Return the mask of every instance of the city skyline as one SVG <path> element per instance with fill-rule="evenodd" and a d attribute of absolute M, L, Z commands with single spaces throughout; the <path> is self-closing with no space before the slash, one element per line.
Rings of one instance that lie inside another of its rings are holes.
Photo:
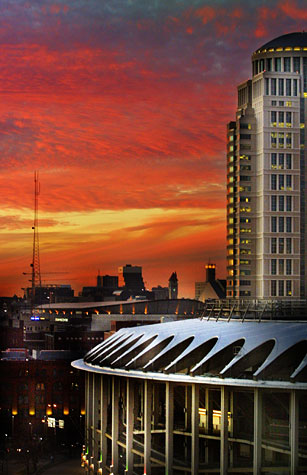
<path fill-rule="evenodd" d="M 0 34 L 2 47 L 1 63 L 2 79 L 1 141 L 2 191 L 0 295 L 21 294 L 21 288 L 29 285 L 22 272 L 30 272 L 33 232 L 33 171 L 39 170 L 41 186 L 39 201 L 41 272 L 66 271 L 67 279 L 75 289 L 94 283 L 98 269 L 104 274 L 115 274 L 118 266 L 128 263 L 142 266 L 147 287 L 166 283 L 172 272 L 177 270 L 180 296 L 193 296 L 195 281 L 204 279 L 204 265 L 209 259 L 217 264 L 217 275 L 222 278 L 226 273 L 226 124 L 232 118 L 237 98 L 235 85 L 250 77 L 250 58 L 254 50 L 274 37 L 303 29 L 307 14 L 302 1 L 246 2 L 225 1 L 147 2 L 86 2 L 81 0 L 72 4 L 63 2 L 3 2 Z"/>

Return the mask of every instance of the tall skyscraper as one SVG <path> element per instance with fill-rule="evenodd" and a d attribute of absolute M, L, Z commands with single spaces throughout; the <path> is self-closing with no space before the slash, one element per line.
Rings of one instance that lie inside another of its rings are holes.
<path fill-rule="evenodd" d="M 307 291 L 306 234 L 306 158 L 307 76 L 307 32 L 298 32 L 284 35 L 272 40 L 255 51 L 252 56 L 252 78 L 238 86 L 238 106 L 235 121 L 228 123 L 227 134 L 227 297 L 249 299 L 293 299 L 306 298 Z"/>

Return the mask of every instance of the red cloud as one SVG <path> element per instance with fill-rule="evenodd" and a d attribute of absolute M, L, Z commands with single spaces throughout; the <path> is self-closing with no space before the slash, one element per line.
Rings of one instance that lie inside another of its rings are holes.
<path fill-rule="evenodd" d="M 307 8 L 299 8 L 296 3 L 296 2 L 292 0 L 290 3 L 290 1 L 280 2 L 278 6 L 286 15 L 295 20 L 307 20 Z"/>

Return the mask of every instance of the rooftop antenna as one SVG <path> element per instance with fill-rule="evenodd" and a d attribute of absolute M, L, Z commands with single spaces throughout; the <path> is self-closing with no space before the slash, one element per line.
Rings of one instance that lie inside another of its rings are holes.
<path fill-rule="evenodd" d="M 30 265 L 32 268 L 32 277 L 31 281 L 32 285 L 31 296 L 31 309 L 33 314 L 33 309 L 35 302 L 35 296 L 36 288 L 41 286 L 40 260 L 39 249 L 39 236 L 38 227 L 39 223 L 38 216 L 38 199 L 40 192 L 40 184 L 38 180 L 39 176 L 38 171 L 34 171 L 34 223 L 32 228 L 34 232 L 33 235 L 33 251 L 32 262 Z"/>

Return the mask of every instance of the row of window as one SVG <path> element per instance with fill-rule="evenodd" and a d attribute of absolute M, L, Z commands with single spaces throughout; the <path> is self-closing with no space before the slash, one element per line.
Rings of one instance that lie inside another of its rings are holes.
<path fill-rule="evenodd" d="M 274 148 L 292 148 L 292 133 L 276 132 L 271 132 L 271 147 Z"/>
<path fill-rule="evenodd" d="M 271 198 L 271 211 L 292 211 L 292 196 L 276 195 L 272 195 Z"/>
<path fill-rule="evenodd" d="M 286 190 L 291 191 L 292 189 L 292 175 L 287 175 L 279 174 L 281 175 L 272 174 L 271 177 L 271 190 L 275 191 L 276 190 Z"/>
<path fill-rule="evenodd" d="M 292 231 L 292 217 L 285 217 L 281 216 L 277 217 L 272 215 L 271 220 L 271 232 L 277 232 L 282 233 L 286 232 L 287 233 L 291 233 Z"/>
<path fill-rule="evenodd" d="M 285 280 L 287 281 L 281 280 L 272 280 L 271 283 L 271 296 L 274 297 L 278 295 L 279 296 L 291 296 L 292 294 L 292 281 L 290 280 Z"/>
<path fill-rule="evenodd" d="M 280 111 L 276 111 L 274 110 L 270 112 L 271 126 L 276 128 L 277 124 L 280 127 L 292 127 L 292 121 L 293 117 L 292 112 L 286 111 L 288 112 Z"/>
<path fill-rule="evenodd" d="M 277 106 L 277 102 L 278 102 L 278 106 L 280 107 L 284 107 L 286 105 L 288 107 L 292 107 L 292 101 L 280 101 L 272 100 L 271 103 L 272 106 Z"/>
<path fill-rule="evenodd" d="M 298 96 L 298 79 L 270 78 L 272 79 L 265 78 L 265 95 L 278 96 Z"/>
<path fill-rule="evenodd" d="M 300 57 L 278 57 L 274 58 L 269 58 L 257 60 L 253 61 L 253 74 L 255 75 L 266 70 L 266 71 L 285 72 L 295 72 L 300 73 L 301 68 L 300 65 Z"/>
<path fill-rule="evenodd" d="M 271 253 L 273 254 L 277 254 L 277 249 L 279 254 L 284 254 L 286 251 L 286 254 L 291 254 L 292 252 L 292 238 L 280 238 L 272 237 L 271 240 Z"/>
<path fill-rule="evenodd" d="M 285 154 L 283 153 L 278 153 L 280 154 L 275 153 L 271 153 L 271 168 L 274 169 L 284 169 L 284 168 L 288 169 L 292 169 L 292 154 L 290 153 Z"/>
<path fill-rule="evenodd" d="M 290 259 L 271 259 L 271 275 L 277 275 L 277 263 L 278 265 L 278 274 L 281 275 L 291 275 L 292 273 L 292 260 Z"/>

